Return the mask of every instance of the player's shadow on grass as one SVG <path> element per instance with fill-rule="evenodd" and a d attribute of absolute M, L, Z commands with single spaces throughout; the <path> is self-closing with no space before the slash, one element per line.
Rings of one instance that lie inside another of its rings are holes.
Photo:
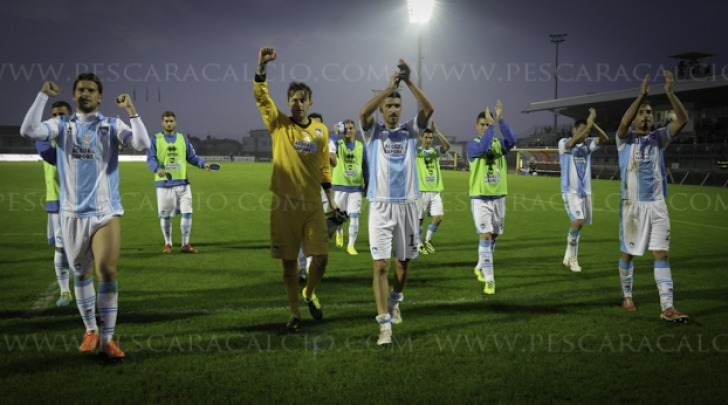
<path fill-rule="evenodd" d="M 107 366 L 120 365 L 124 364 L 123 362 L 115 363 L 111 362 L 102 355 L 96 352 L 90 353 L 80 353 L 77 345 L 67 350 L 45 351 L 42 361 L 28 361 L 27 357 L 18 361 L 5 363 L 0 369 L 0 378 L 11 377 L 17 377 L 20 375 L 26 375 L 32 379 L 32 376 L 41 373 L 46 373 L 50 370 L 63 374 L 68 373 L 72 373 L 80 367 Z"/>
<path fill-rule="evenodd" d="M 71 330 L 84 326 L 74 303 L 73 306 L 60 308 L 55 307 L 37 310 L 21 311 L 0 311 L 0 320 L 7 321 L 11 324 L 10 330 L 15 334 L 26 334 L 48 332 L 52 333 L 61 330 Z"/>

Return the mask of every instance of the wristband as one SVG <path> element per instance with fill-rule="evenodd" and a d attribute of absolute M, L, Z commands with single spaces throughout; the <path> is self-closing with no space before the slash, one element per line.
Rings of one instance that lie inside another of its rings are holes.
<path fill-rule="evenodd" d="M 131 119 L 136 118 L 140 118 L 140 115 L 138 114 L 128 117 Z"/>

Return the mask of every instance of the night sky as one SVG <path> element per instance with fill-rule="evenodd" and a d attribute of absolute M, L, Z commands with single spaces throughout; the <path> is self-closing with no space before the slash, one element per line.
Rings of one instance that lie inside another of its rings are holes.
<path fill-rule="evenodd" d="M 372 0 L 354 3 L 328 0 L 313 2 L 271 0 L 230 2 L 180 0 L 111 2 L 97 1 L 78 8 L 79 2 L 67 0 L 26 0 L 4 2 L 0 13 L 2 44 L 0 79 L 3 98 L 0 125 L 19 125 L 44 80 L 56 80 L 64 90 L 60 98 L 70 102 L 72 81 L 78 72 L 95 71 L 105 83 L 104 115 L 125 114 L 112 103 L 112 97 L 122 92 L 131 93 L 150 133 L 160 130 L 161 112 L 169 109 L 177 113 L 178 130 L 196 136 L 239 137 L 263 125 L 252 96 L 252 80 L 260 45 L 277 47 L 278 59 L 268 66 L 271 95 L 280 109 L 287 112 L 285 91 L 290 80 L 306 81 L 313 89 L 313 111 L 321 112 L 328 124 L 348 118 L 358 120 L 358 112 L 375 90 L 384 88 L 401 57 L 417 70 L 417 26 L 409 23 L 405 0 Z M 636 87 L 647 72 L 660 84 L 661 65 L 673 69 L 676 61 L 669 56 L 693 50 L 718 54 L 705 60 L 720 75 L 728 76 L 728 55 L 725 44 L 728 22 L 718 0 L 696 2 L 616 1 L 595 3 L 579 1 L 499 1 L 439 0 L 431 22 L 422 27 L 422 88 L 436 106 L 435 117 L 443 134 L 465 140 L 475 135 L 474 122 L 478 112 L 502 99 L 505 117 L 520 136 L 530 133 L 535 125 L 549 125 L 554 121 L 550 113 L 521 114 L 528 103 L 554 98 L 555 47 L 548 34 L 567 33 L 566 41 L 559 46 L 560 77 L 559 98 Z M 413 117 L 416 107 L 411 94 L 405 90 L 404 118 Z"/>

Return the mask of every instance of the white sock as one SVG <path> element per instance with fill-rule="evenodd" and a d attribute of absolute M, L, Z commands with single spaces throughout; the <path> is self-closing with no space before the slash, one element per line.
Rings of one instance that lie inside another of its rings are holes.
<path fill-rule="evenodd" d="M 668 261 L 654 261 L 654 275 L 660 297 L 660 303 L 662 311 L 674 306 L 673 305 L 673 282 L 671 274 L 671 269 Z"/>
<path fill-rule="evenodd" d="M 394 308 L 398 308 L 398 306 L 399 302 L 403 301 L 403 293 L 398 293 L 393 290 L 390 291 L 390 295 L 389 306 L 390 310 Z"/>
<path fill-rule="evenodd" d="M 569 257 L 574 257 L 574 258 L 578 257 L 578 244 L 580 233 L 580 231 L 576 231 L 570 228 L 567 238 L 567 253 Z"/>
<path fill-rule="evenodd" d="M 118 285 L 116 281 L 110 282 L 99 282 L 98 304 L 99 310 L 99 315 L 101 326 L 101 343 L 102 345 L 110 341 L 113 337 L 117 318 L 118 308 Z"/>
<path fill-rule="evenodd" d="M 160 218 L 160 224 L 163 234 L 165 241 L 165 245 L 172 245 L 172 225 L 171 218 L 167 217 L 168 218 Z"/>
<path fill-rule="evenodd" d="M 479 240 L 479 257 L 478 268 L 480 268 L 486 282 L 494 281 L 493 253 L 492 252 L 492 240 Z"/>
<path fill-rule="evenodd" d="M 307 262 L 306 257 L 304 252 L 304 248 L 303 244 L 301 244 L 299 249 L 298 258 L 297 256 L 298 265 L 299 269 L 306 269 L 307 267 Z"/>
<path fill-rule="evenodd" d="M 431 241 L 433 234 L 437 231 L 438 227 L 438 226 L 431 223 L 432 224 L 428 225 L 428 231 L 427 229 L 425 240 L 427 241 Z"/>
<path fill-rule="evenodd" d="M 376 320 L 380 327 L 380 330 L 391 330 L 391 316 L 388 312 L 384 314 L 380 314 L 375 317 Z"/>
<path fill-rule="evenodd" d="M 93 276 L 85 280 L 81 280 L 76 276 L 74 280 L 74 287 L 77 306 L 87 331 L 97 331 L 98 329 L 95 316 L 96 294 L 93 283 L 94 279 Z"/>
<path fill-rule="evenodd" d="M 349 236 L 348 247 L 354 247 L 358 235 L 359 221 L 359 214 L 350 214 L 349 232 Z"/>
<path fill-rule="evenodd" d="M 182 234 L 182 246 L 189 244 L 191 228 L 192 224 L 192 214 L 182 214 L 180 225 L 181 230 Z"/>
<path fill-rule="evenodd" d="M 632 298 L 633 270 L 633 262 L 625 263 L 620 257 L 619 264 L 619 273 L 622 289 L 623 296 L 626 298 Z"/>
<path fill-rule="evenodd" d="M 54 254 L 54 263 L 55 271 L 57 279 L 60 289 L 61 293 L 70 292 L 69 285 L 70 272 L 69 271 L 69 266 L 64 253 L 61 251 L 56 250 Z"/>

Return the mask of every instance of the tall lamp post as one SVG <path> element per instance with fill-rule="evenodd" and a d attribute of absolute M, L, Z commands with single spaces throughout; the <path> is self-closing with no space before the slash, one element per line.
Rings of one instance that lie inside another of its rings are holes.
<path fill-rule="evenodd" d="M 554 100 L 558 99 L 558 78 L 559 56 L 559 44 L 565 41 L 567 34 L 550 34 L 550 41 L 556 45 L 555 54 L 554 77 L 555 83 L 555 87 Z M 554 110 L 554 132 L 557 133 L 557 122 L 558 114 L 557 110 Z"/>
<path fill-rule="evenodd" d="M 422 25 L 426 24 L 431 18 L 435 3 L 435 0 L 407 0 L 407 6 L 410 23 L 417 24 L 417 87 L 422 88 L 422 46 Z"/>

